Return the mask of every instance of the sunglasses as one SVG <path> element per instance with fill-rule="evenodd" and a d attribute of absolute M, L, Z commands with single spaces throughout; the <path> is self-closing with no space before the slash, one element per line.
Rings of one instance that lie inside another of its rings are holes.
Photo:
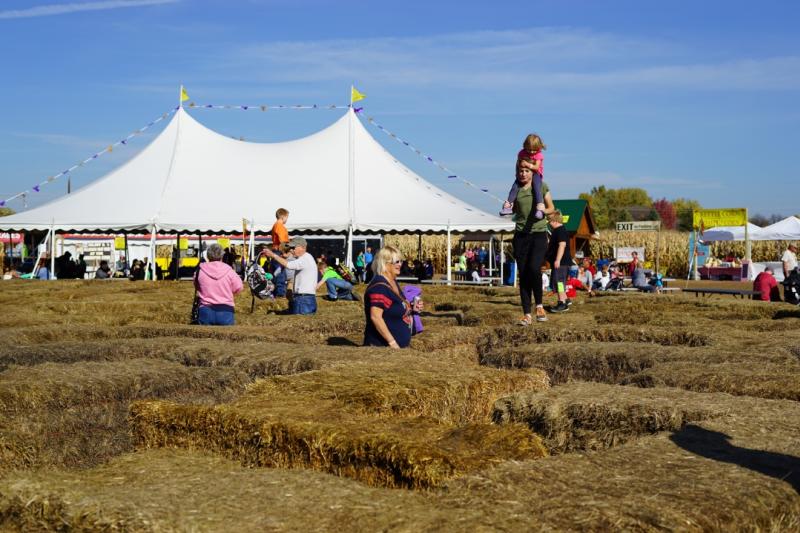
<path fill-rule="evenodd" d="M 392 261 L 392 264 L 398 265 L 396 264 L 402 264 L 403 262 L 403 260 L 401 259 L 397 259 L 399 260 Z"/>

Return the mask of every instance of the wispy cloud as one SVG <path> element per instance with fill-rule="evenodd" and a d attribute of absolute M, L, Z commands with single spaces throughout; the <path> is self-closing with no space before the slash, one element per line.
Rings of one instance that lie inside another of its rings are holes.
<path fill-rule="evenodd" d="M 761 58 L 728 57 L 715 62 L 698 62 L 694 53 L 685 47 L 656 39 L 635 38 L 572 28 L 533 28 L 528 30 L 467 32 L 414 37 L 268 42 L 233 48 L 214 55 L 206 65 L 207 70 L 250 79 L 262 72 L 263 81 L 283 83 L 312 83 L 328 81 L 368 79 L 374 84 L 408 87 L 442 86 L 476 89 L 532 89 L 584 91 L 601 88 L 652 88 L 707 90 L 779 90 L 800 88 L 800 56 L 791 55 Z"/>
<path fill-rule="evenodd" d="M 51 4 L 32 7 L 25 9 L 0 11 L 0 19 L 12 19 L 38 17 L 59 15 L 80 12 L 105 10 L 122 8 L 139 7 L 175 3 L 181 0 L 104 0 L 106 1 L 83 2 L 60 4 Z"/>

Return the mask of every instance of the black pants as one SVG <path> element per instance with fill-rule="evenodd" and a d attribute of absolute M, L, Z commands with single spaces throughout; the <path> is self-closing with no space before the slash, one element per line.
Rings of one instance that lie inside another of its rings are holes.
<path fill-rule="evenodd" d="M 546 232 L 526 233 L 516 232 L 513 239 L 513 249 L 520 280 L 520 297 L 524 314 L 530 314 L 532 309 L 531 300 L 531 291 L 536 305 L 541 305 L 543 296 L 541 268 L 543 264 L 548 245 L 548 237 Z"/>

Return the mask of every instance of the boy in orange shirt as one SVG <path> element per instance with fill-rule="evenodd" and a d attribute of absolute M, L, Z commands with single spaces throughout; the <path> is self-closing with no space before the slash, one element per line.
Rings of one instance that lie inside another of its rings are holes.
<path fill-rule="evenodd" d="M 283 208 L 279 208 L 275 213 L 276 221 L 272 227 L 271 231 L 272 243 L 272 249 L 275 253 L 280 254 L 282 245 L 289 242 L 289 236 L 285 225 L 288 219 L 289 211 Z M 271 269 L 275 282 L 276 287 L 275 292 L 275 297 L 286 297 L 287 281 L 286 272 L 277 261 L 271 261 Z"/>

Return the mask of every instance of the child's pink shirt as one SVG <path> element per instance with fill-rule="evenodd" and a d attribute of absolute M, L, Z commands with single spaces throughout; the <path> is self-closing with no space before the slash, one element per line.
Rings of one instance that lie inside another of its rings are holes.
<path fill-rule="evenodd" d="M 524 160 L 532 162 L 539 161 L 539 173 L 544 177 L 543 155 L 542 151 L 532 153 L 525 149 L 522 149 L 518 154 L 518 160 Z"/>

